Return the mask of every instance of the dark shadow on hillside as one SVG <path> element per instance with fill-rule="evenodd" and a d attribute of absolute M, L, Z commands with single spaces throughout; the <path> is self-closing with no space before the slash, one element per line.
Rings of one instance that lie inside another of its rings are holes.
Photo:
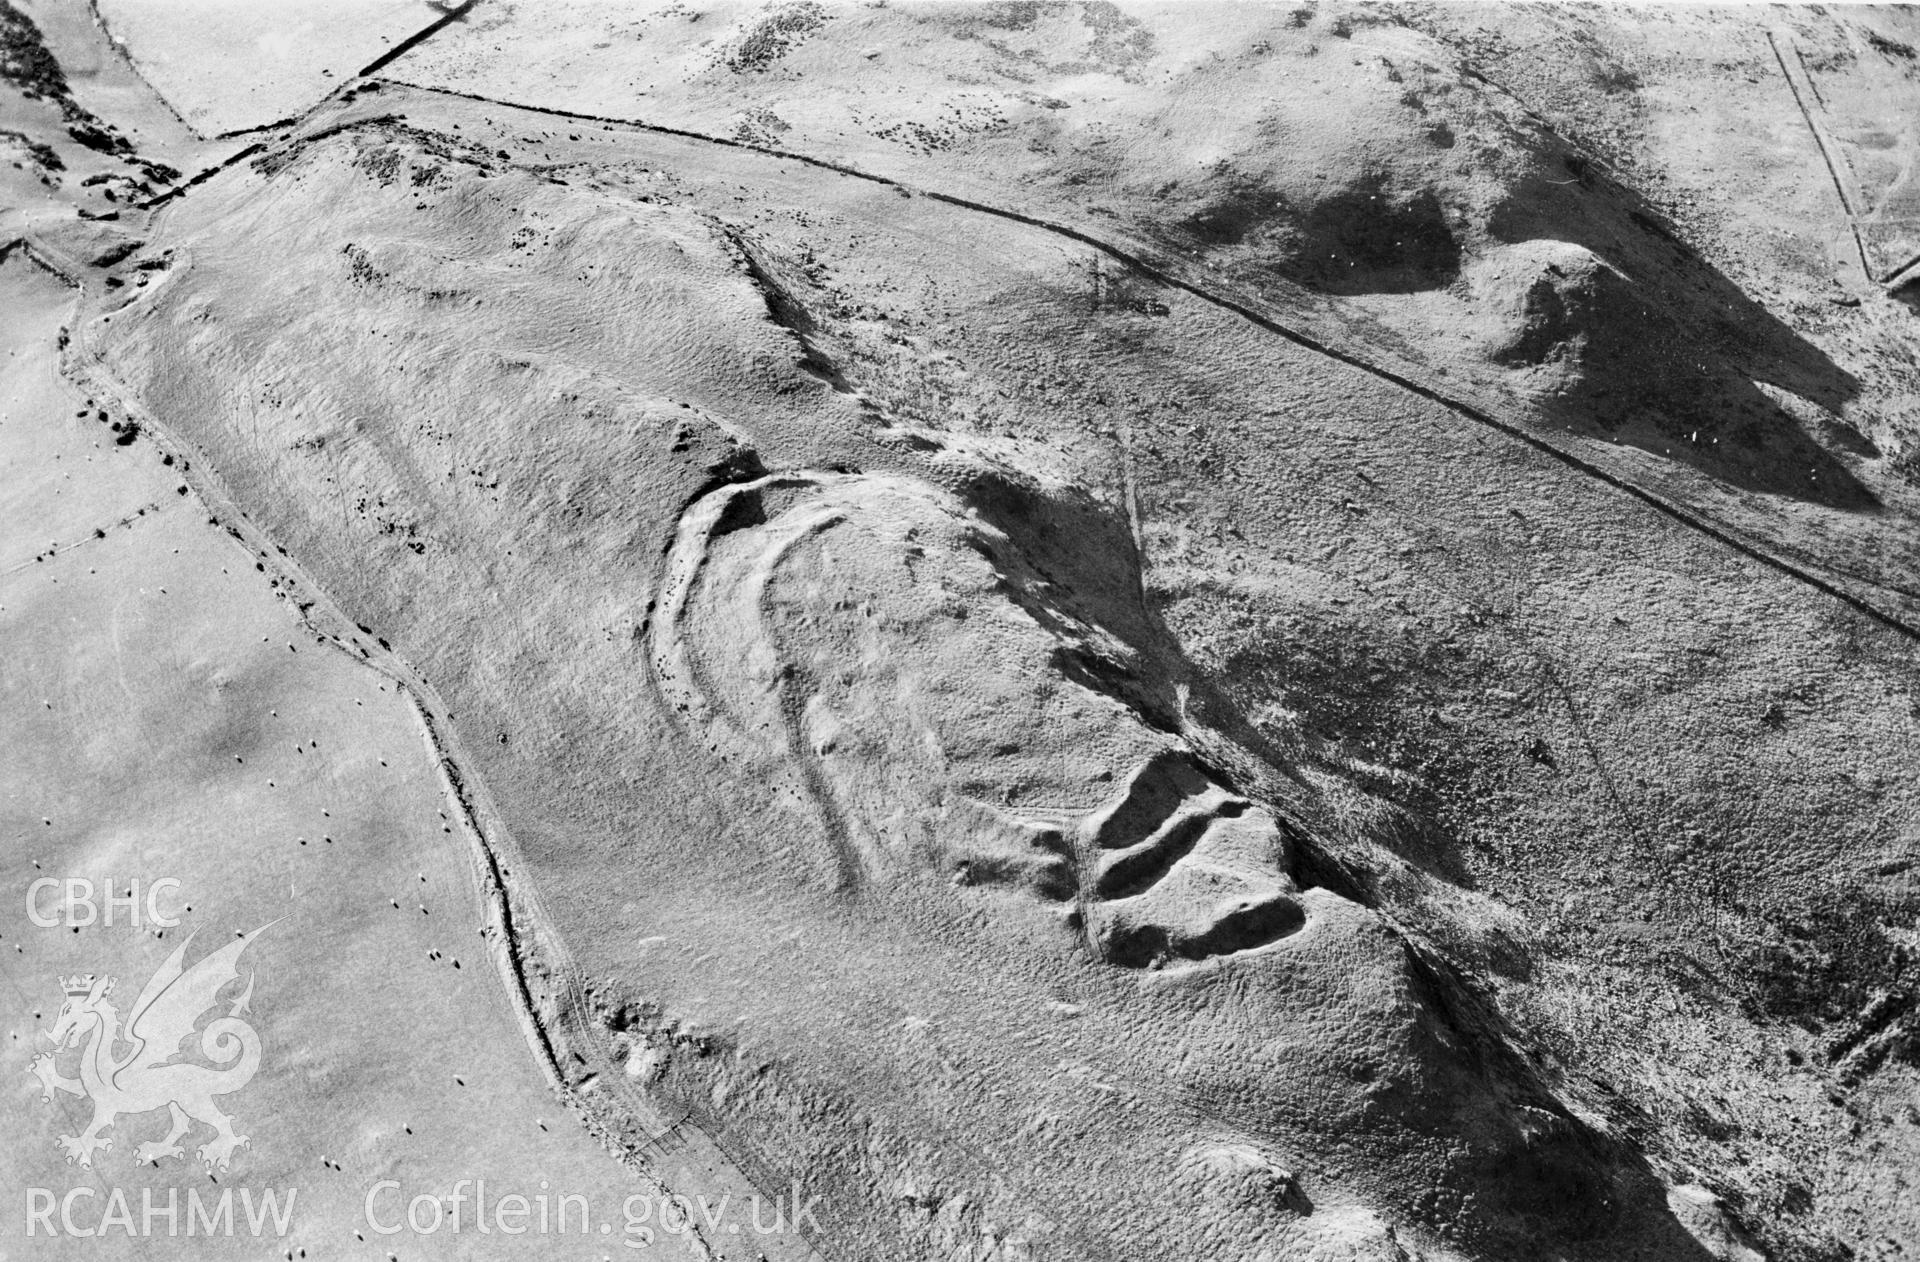
<path fill-rule="evenodd" d="M 1571 428 L 1636 446 L 1742 489 L 1784 496 L 1850 511 L 1874 510 L 1879 500 L 1804 422 L 1761 388 L 1765 385 L 1799 398 L 1801 411 L 1836 414 L 1861 391 L 1859 382 L 1698 254 L 1645 200 L 1570 150 L 1561 157 L 1562 178 L 1538 175 L 1517 185 L 1486 224 L 1493 238 L 1516 245 L 1563 242 L 1582 248 L 1593 262 L 1587 267 L 1548 263 L 1519 297 L 1515 337 L 1493 358 L 1508 367 L 1550 366 L 1558 383 L 1541 401 L 1542 409 Z"/>
<path fill-rule="evenodd" d="M 1413 939 L 1406 943 L 1422 1008 L 1433 1014 L 1439 1039 L 1456 1050 L 1464 1071 L 1490 1086 L 1507 1108 L 1496 1119 L 1497 1130 L 1482 1137 L 1476 1179 L 1488 1201 L 1471 1251 L 1488 1258 L 1538 1258 L 1549 1240 L 1572 1248 L 1576 1256 L 1636 1257 L 1677 1262 L 1707 1262 L 1713 1255 L 1677 1221 L 1668 1204 L 1666 1183 L 1631 1145 L 1575 1117 L 1520 1051 L 1526 1040 L 1469 979 L 1432 947 Z M 1649 1121 L 1631 1102 L 1615 1098 L 1612 1119 L 1631 1133 Z M 1430 1123 L 1438 1134 L 1459 1133 L 1461 1120 L 1434 1118 Z"/>
<path fill-rule="evenodd" d="M 1873 511 L 1878 499 L 1821 439 L 1829 427 L 1803 418 L 1838 412 L 1861 392 L 1859 382 L 1708 262 L 1645 199 L 1558 138 L 1547 134 L 1527 161 L 1533 173 L 1517 180 L 1481 226 L 1495 250 L 1541 261 L 1539 270 L 1459 305 L 1462 322 L 1510 321 L 1509 337 L 1490 354 L 1553 420 L 1571 430 L 1636 446 L 1737 488 L 1855 511 Z M 1287 285 L 1338 297 L 1432 292 L 1474 274 L 1467 246 L 1448 218 L 1449 189 L 1402 184 L 1377 171 L 1298 206 L 1262 177 L 1223 165 L 1187 189 L 1171 190 L 1143 229 L 1176 256 L 1202 257 L 1238 282 L 1285 299 Z M 1388 305 L 1369 304 L 1372 318 L 1412 340 L 1432 307 L 1396 322 Z M 1591 265 L 1568 268 L 1550 257 L 1570 246 Z M 1798 398 L 1772 399 L 1763 386 Z M 1417 344 L 1394 348 L 1419 358 Z"/>
<path fill-rule="evenodd" d="M 1434 949 L 1405 938 L 1415 1000 L 1408 1038 L 1429 1076 L 1422 1091 L 1381 1095 L 1378 1108 L 1409 1129 L 1454 1143 L 1465 1137 L 1476 1158 L 1462 1175 L 1478 1204 L 1462 1225 L 1479 1257 L 1539 1257 L 1541 1248 L 1608 1249 L 1610 1254 L 1705 1262 L 1708 1256 L 1667 1211 L 1664 1184 L 1633 1151 L 1578 1119 L 1519 1051 L 1519 1033 Z M 1059 621 L 1055 610 L 1104 628 L 1126 642 L 1135 655 L 1061 664 L 1069 677 L 1124 701 L 1152 725 L 1187 733 L 1193 713 L 1283 776 L 1293 777 L 1292 759 L 1244 721 L 1232 701 L 1188 663 L 1174 635 L 1139 590 L 1139 559 L 1124 515 L 1078 490 L 1041 486 L 1013 471 L 973 469 L 955 489 L 1011 545 L 993 557 L 1009 580 L 1009 596 L 1044 622 Z M 1286 822 L 1300 854 L 1295 879 L 1370 905 L 1367 873 L 1351 871 L 1320 841 L 1290 819 Z M 1201 756 L 1195 762 L 1223 785 L 1234 782 L 1226 769 Z M 1191 690 L 1184 704 L 1172 694 L 1179 684 Z"/>
<path fill-rule="evenodd" d="M 1257 255 L 1263 268 L 1313 290 L 1338 295 L 1418 292 L 1443 288 L 1458 278 L 1463 252 L 1433 189 L 1395 190 L 1375 174 L 1305 206 L 1294 206 L 1263 180 L 1224 168 L 1200 182 L 1162 238 L 1184 253 L 1194 250 Z"/>

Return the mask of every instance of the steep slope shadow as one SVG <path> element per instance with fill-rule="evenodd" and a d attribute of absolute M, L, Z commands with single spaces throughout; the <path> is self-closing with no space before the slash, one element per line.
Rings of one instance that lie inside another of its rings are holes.
<path fill-rule="evenodd" d="M 1840 417 L 1861 384 L 1707 261 L 1645 199 L 1569 148 L 1560 155 L 1561 178 L 1546 170 L 1514 184 L 1486 221 L 1489 245 L 1474 278 L 1477 299 L 1492 306 L 1497 328 L 1484 345 L 1490 362 L 1521 373 L 1546 414 L 1575 428 L 1637 446 L 1744 489 L 1792 497 L 1851 512 L 1877 509 L 1876 496 L 1817 434 L 1848 455 L 1871 458 L 1879 453 Z"/>
<path fill-rule="evenodd" d="M 1174 175 L 1098 145 L 1067 158 L 1057 193 L 1071 205 L 1085 198 L 1079 188 L 1126 189 L 1126 219 L 1170 255 L 1199 259 L 1285 308 L 1312 307 L 1311 293 L 1330 296 L 1359 340 L 1373 339 L 1411 358 L 1521 389 L 1555 423 L 1687 464 L 1726 484 L 1850 511 L 1872 510 L 1878 501 L 1840 457 L 1878 454 L 1839 417 L 1861 384 L 1709 263 L 1644 196 L 1519 101 L 1472 70 L 1465 53 L 1419 31 L 1424 16 L 1337 7 L 1304 19 L 1307 29 L 1350 41 L 1353 57 L 1317 57 L 1296 64 L 1353 116 L 1343 127 L 1325 126 L 1323 102 L 1274 87 L 1258 118 L 1219 138 L 1222 121 L 1206 116 L 1205 144 L 1216 156 L 1195 175 Z M 1198 134 L 1198 118 L 1171 105 L 1152 119 L 1171 135 Z M 1232 72 L 1249 91 L 1269 71 L 1250 64 Z M 1301 55 L 1276 34 L 1272 58 Z"/>
<path fill-rule="evenodd" d="M 1201 179 L 1175 205 L 1161 229 L 1173 244 L 1204 252 L 1245 245 L 1258 254 L 1261 267 L 1309 289 L 1331 295 L 1406 294 L 1441 289 L 1457 280 L 1463 261 L 1463 244 L 1433 186 L 1397 187 L 1379 171 L 1367 171 L 1312 198 L 1296 200 L 1261 176 L 1225 164 Z"/>

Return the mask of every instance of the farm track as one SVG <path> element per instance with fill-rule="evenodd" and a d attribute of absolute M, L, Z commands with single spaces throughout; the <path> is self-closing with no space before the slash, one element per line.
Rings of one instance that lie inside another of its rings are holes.
<path fill-rule="evenodd" d="M 1920 625 L 1807 566 L 1742 537 L 1741 532 L 1601 466 L 1532 428 L 1493 399 L 1469 400 L 1422 379 L 1420 367 L 1342 347 L 1291 322 L 1264 300 L 1222 292 L 1193 278 L 1191 267 L 1173 260 L 1154 259 L 1065 224 L 937 190 L 931 190 L 808 155 L 681 128 L 536 106 L 393 80 L 373 80 L 397 88 L 544 116 L 616 127 L 790 161 L 1042 231 L 1098 252 L 1150 281 L 1187 294 L 1315 354 L 1367 374 L 1536 451 L 1643 504 L 1684 527 L 1851 608 L 1910 641 L 1920 642 Z M 338 129 L 328 128 L 293 141 L 298 145 Z M 1864 586 L 1887 591 L 1881 583 L 1855 579 Z M 221 170 L 243 157 L 237 154 L 222 164 Z M 215 172 L 203 172 L 188 184 L 208 178 Z"/>
<path fill-rule="evenodd" d="M 1609 470 L 1537 432 L 1493 399 L 1469 400 L 1425 380 L 1419 366 L 1338 346 L 1290 321 L 1269 302 L 1249 296 L 1227 294 L 1194 278 L 1192 267 L 1172 259 L 1155 259 L 1066 224 L 801 153 L 685 128 L 512 101 L 373 75 L 394 59 L 385 56 L 302 114 L 256 131 L 295 130 L 357 87 L 373 84 L 546 117 L 626 129 L 796 163 L 1042 231 L 1093 250 L 1150 281 L 1184 293 L 1311 352 L 1391 384 L 1475 424 L 1494 431 L 1638 501 L 1688 529 L 1842 603 L 1912 642 L 1920 642 L 1920 625 L 1796 561 L 1742 537 L 1738 531 Z M 137 206 L 143 210 L 157 209 L 240 162 L 272 147 L 265 140 L 246 147 Z M 303 145 L 341 130 L 397 119 L 392 114 L 321 129 L 292 138 L 292 145 Z M 469 10 L 476 0 L 411 42 L 409 48 Z M 1863 586 L 1887 590 L 1881 583 L 1848 575 Z"/>

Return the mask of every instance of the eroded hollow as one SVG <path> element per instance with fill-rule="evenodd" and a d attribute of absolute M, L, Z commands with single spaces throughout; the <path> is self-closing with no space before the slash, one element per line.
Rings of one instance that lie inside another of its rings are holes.
<path fill-rule="evenodd" d="M 1242 904 L 1216 917 L 1201 932 L 1186 934 L 1155 923 L 1115 925 L 1106 936 L 1103 945 L 1108 962 L 1123 968 L 1142 969 L 1179 961 L 1194 962 L 1258 948 L 1299 932 L 1306 924 L 1305 911 L 1293 898 L 1283 896 Z"/>

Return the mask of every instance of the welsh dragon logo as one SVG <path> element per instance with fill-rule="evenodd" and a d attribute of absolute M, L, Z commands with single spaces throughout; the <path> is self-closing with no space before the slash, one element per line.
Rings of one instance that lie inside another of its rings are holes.
<path fill-rule="evenodd" d="M 111 998 L 115 979 L 86 975 L 62 980 L 66 999 L 47 1037 L 56 1051 L 36 1055 L 27 1071 L 41 1079 L 44 1102 L 58 1092 L 91 1098 L 95 1113 L 82 1134 L 57 1139 L 68 1161 L 90 1169 L 97 1150 L 111 1150 L 114 1141 L 102 1134 L 120 1118 L 167 1108 L 172 1124 L 163 1140 L 139 1144 L 134 1154 L 142 1164 L 185 1155 L 178 1142 L 197 1121 L 213 1128 L 217 1134 L 196 1150 L 210 1171 L 226 1169 L 235 1150 L 250 1143 L 233 1129 L 233 1119 L 214 1105 L 214 1097 L 236 1093 L 250 1081 L 261 1062 L 258 1033 L 244 1020 L 254 985 L 250 972 L 243 992 L 225 1006 L 225 1012 L 199 1029 L 201 1020 L 220 1009 L 219 993 L 238 979 L 237 960 L 266 925 L 183 968 L 191 933 L 161 965 L 135 1001 L 124 1029 Z M 63 1076 L 56 1059 L 78 1049 L 78 1077 Z M 197 1030 L 203 1065 L 179 1059 Z"/>

